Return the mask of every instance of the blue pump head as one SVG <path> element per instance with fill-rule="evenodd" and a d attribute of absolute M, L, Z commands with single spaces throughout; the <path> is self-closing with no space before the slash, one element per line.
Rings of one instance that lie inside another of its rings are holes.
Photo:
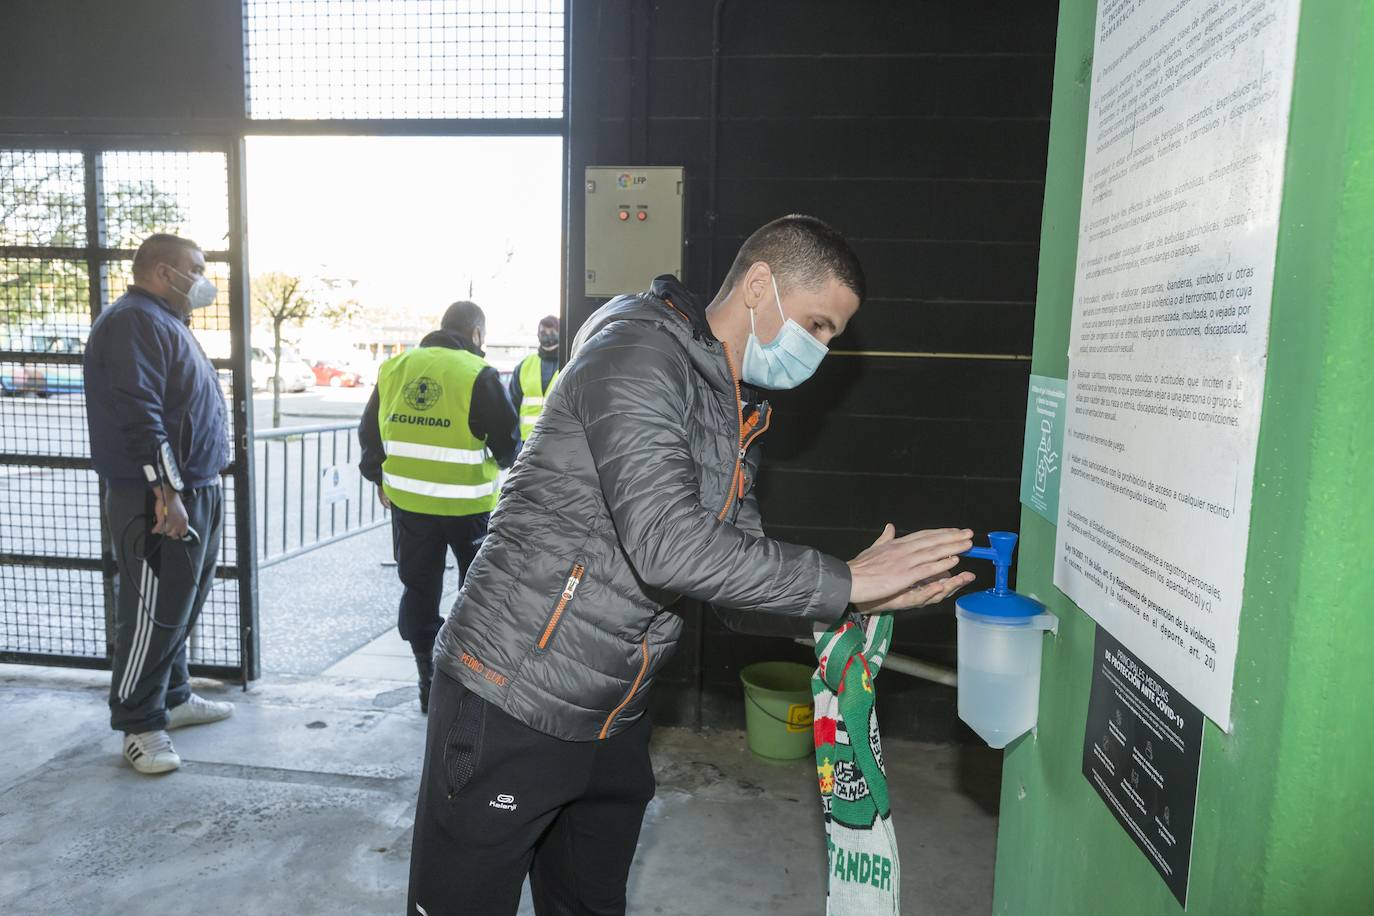
<path fill-rule="evenodd" d="M 995 531 L 988 534 L 989 547 L 975 547 L 960 555 L 970 558 L 992 560 L 995 568 L 995 583 L 994 588 L 964 596 L 957 601 L 958 606 L 969 612 L 990 617 L 1017 618 L 1028 618 L 1044 613 L 1045 607 L 1037 601 L 1019 594 L 1008 587 L 1008 575 L 1018 538 L 1016 533 Z"/>

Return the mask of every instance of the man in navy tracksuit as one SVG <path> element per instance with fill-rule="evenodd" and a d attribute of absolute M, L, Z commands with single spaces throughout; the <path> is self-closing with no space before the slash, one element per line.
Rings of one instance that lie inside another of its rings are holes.
<path fill-rule="evenodd" d="M 181 764 L 166 730 L 223 719 L 232 714 L 232 704 L 207 700 L 191 693 L 185 641 L 213 583 L 223 524 L 223 498 L 220 475 L 230 462 L 225 403 L 215 369 L 189 329 L 191 310 L 214 303 L 217 291 L 205 276 L 205 257 L 195 242 L 160 233 L 145 240 L 133 259 L 134 286 L 94 321 L 84 358 L 84 380 L 93 466 L 107 487 L 104 508 L 117 567 L 113 670 L 109 702 L 112 729 L 124 732 L 124 755 L 139 773 L 164 773 Z"/>

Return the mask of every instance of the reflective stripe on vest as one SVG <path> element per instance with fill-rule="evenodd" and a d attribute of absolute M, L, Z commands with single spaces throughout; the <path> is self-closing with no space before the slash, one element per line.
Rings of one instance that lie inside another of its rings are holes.
<path fill-rule="evenodd" d="M 383 364 L 378 377 L 379 429 L 386 457 L 383 463 L 383 490 L 392 503 L 405 511 L 446 516 L 475 515 L 493 510 L 498 497 L 500 469 L 483 442 L 470 431 L 469 418 L 474 383 L 488 364 L 472 353 L 441 347 L 422 347 L 405 352 Z"/>
<path fill-rule="evenodd" d="M 458 464 L 479 465 L 492 457 L 488 449 L 474 450 L 467 450 L 402 441 L 383 441 L 383 447 L 386 454 Z"/>
<path fill-rule="evenodd" d="M 550 381 L 548 391 L 542 390 L 542 357 L 537 353 L 529 356 L 521 363 L 518 371 L 519 385 L 521 392 L 520 421 L 521 425 L 521 440 L 527 440 L 532 432 L 545 404 L 548 394 L 557 382 L 559 371 L 555 371 Z"/>
<path fill-rule="evenodd" d="M 476 485 L 444 484 L 418 480 L 384 472 L 383 477 L 384 484 L 391 489 L 428 496 L 449 499 L 474 500 L 499 493 L 500 480 Z"/>

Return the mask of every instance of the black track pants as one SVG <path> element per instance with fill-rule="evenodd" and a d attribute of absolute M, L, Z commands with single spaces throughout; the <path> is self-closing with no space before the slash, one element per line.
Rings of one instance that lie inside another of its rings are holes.
<path fill-rule="evenodd" d="M 623 732 L 603 741 L 565 742 L 529 728 L 478 697 L 439 670 L 433 681 L 425 762 L 416 815 L 407 912 L 410 916 L 507 916 L 517 911 L 523 878 L 530 876 L 536 914 L 543 916 L 625 914 L 627 880 L 644 812 L 656 789 L 647 746 L 651 728 L 647 716 Z"/>
<path fill-rule="evenodd" d="M 392 506 L 393 547 L 399 576 L 404 587 L 398 614 L 398 627 L 401 637 L 409 642 L 417 655 L 429 657 L 438 632 L 442 625 L 441 604 L 446 555 L 451 549 L 458 566 L 460 586 L 487 530 L 489 513 L 464 516 L 445 516 L 411 512 Z"/>
<path fill-rule="evenodd" d="M 152 536 L 154 501 L 150 488 L 107 488 L 104 508 L 118 570 L 115 585 L 115 607 L 112 681 L 109 700 L 113 730 L 137 733 L 166 728 L 167 710 L 184 702 L 190 697 L 186 643 L 188 623 L 204 604 L 213 585 L 223 523 L 223 490 L 217 484 L 184 492 L 181 497 L 191 525 L 201 537 L 198 544 Z"/>

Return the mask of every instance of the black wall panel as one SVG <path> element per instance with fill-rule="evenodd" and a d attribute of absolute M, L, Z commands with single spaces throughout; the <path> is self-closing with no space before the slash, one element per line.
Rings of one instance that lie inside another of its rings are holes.
<path fill-rule="evenodd" d="M 0 8 L 0 120 L 39 121 L 46 127 L 61 129 L 66 121 L 84 131 L 99 127 L 133 133 L 150 123 L 197 122 L 205 130 L 209 122 L 237 123 L 244 112 L 241 0 L 7 0 Z M 30 126 L 16 123 L 10 129 Z"/>
<path fill-rule="evenodd" d="M 1030 354 L 1057 5 L 1050 0 L 1013 3 L 727 0 L 721 6 L 716 220 L 707 213 L 714 4 L 605 0 L 573 4 L 568 284 L 570 318 L 576 326 L 603 301 L 582 298 L 581 169 L 587 165 L 684 165 L 688 170 L 687 283 L 703 295 L 712 296 L 744 237 L 770 218 L 799 210 L 823 217 L 849 235 L 867 270 L 870 296 L 847 333 L 833 344 L 835 353 L 807 386 L 775 397 L 776 419 L 763 441 L 766 468 L 759 486 L 768 533 L 849 557 L 870 543 L 887 520 L 902 530 L 945 525 L 1015 529 L 1028 362 L 1014 357 Z M 814 658 L 804 646 L 731 634 L 711 615 L 686 606 L 687 633 L 654 698 L 659 721 L 690 721 L 699 711 L 708 724 L 740 723 L 738 670 L 754 660 Z M 886 731 L 932 739 L 963 739 L 951 689 L 891 674 L 880 693 Z M 898 626 L 898 650 L 952 665 L 954 646 L 951 606 L 905 615 Z"/>

